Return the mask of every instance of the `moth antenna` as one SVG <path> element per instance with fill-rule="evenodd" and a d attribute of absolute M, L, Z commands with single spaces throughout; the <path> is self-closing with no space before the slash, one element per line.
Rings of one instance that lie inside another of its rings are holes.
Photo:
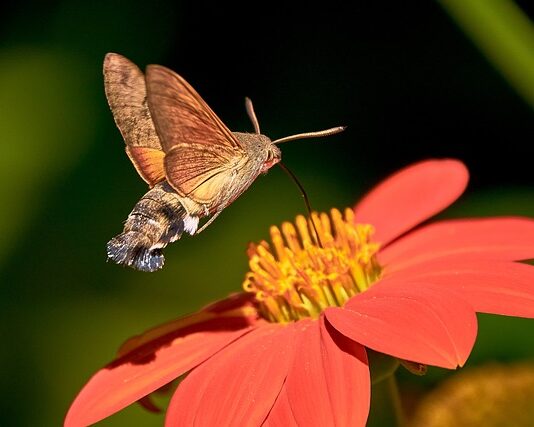
<path fill-rule="evenodd" d="M 256 134 L 260 134 L 260 128 L 259 123 L 254 110 L 253 104 L 250 98 L 246 97 L 245 100 L 246 110 L 249 117 L 253 125 Z"/>
<path fill-rule="evenodd" d="M 318 244 L 323 250 L 324 247 L 319 236 L 312 213 L 312 209 L 307 194 L 302 185 L 296 176 L 291 170 L 287 168 L 287 166 L 280 161 L 278 164 L 284 171 L 285 173 L 289 175 L 291 179 L 292 179 L 299 189 L 304 200 L 315 235 Z"/>
<path fill-rule="evenodd" d="M 278 144 L 299 139 L 300 139 L 329 136 L 339 133 L 345 130 L 348 126 L 340 126 L 320 131 L 302 133 L 289 136 L 278 139 L 271 142 L 274 144 Z"/>

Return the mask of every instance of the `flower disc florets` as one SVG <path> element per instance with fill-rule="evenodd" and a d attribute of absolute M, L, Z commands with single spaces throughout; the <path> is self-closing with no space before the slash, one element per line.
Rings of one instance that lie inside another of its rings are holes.
<path fill-rule="evenodd" d="M 246 292 L 253 293 L 264 318 L 273 322 L 289 322 L 308 317 L 315 318 L 327 307 L 341 306 L 354 295 L 367 289 L 380 277 L 381 269 L 376 259 L 379 244 L 372 242 L 371 237 L 374 231 L 372 225 L 355 223 L 352 209 L 346 209 L 344 216 L 336 209 L 332 209 L 330 215 L 313 213 L 311 217 L 298 216 L 293 224 L 285 221 L 280 228 L 273 226 L 270 230 L 273 250 L 266 241 L 250 245 L 248 250 L 250 271 L 246 276 L 243 287 Z"/>

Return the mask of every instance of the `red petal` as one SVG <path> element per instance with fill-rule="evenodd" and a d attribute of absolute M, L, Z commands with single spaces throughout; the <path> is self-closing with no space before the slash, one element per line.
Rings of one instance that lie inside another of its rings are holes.
<path fill-rule="evenodd" d="M 241 293 L 234 294 L 222 300 L 217 301 L 188 316 L 182 317 L 155 327 L 137 336 L 132 337 L 122 344 L 118 352 L 118 356 L 120 357 L 150 342 L 154 343 L 159 339 L 163 337 L 168 337 L 169 334 L 175 334 L 187 327 L 201 324 L 205 321 L 212 319 L 218 319 L 233 318 L 245 322 L 247 326 L 255 323 L 258 318 L 257 312 L 251 300 L 251 294 Z"/>
<path fill-rule="evenodd" d="M 265 421 L 262 425 L 262 427 L 298 427 L 298 424 L 294 416 L 288 399 L 286 387 L 284 386 L 278 396 L 274 405 Z"/>
<path fill-rule="evenodd" d="M 321 316 L 321 340 L 323 352 L 323 365 L 336 426 L 365 426 L 369 412 L 371 384 L 367 355 L 364 347 L 341 334 L 327 321 Z"/>
<path fill-rule="evenodd" d="M 78 395 L 70 408 L 65 420 L 65 427 L 85 426 L 96 422 L 120 410 L 173 380 L 193 368 L 236 339 L 251 330 L 251 324 L 256 322 L 254 317 L 244 317 L 238 313 L 234 318 L 229 315 L 235 311 L 215 314 L 204 311 L 151 330 L 145 334 L 128 341 L 122 349 L 122 356 L 95 374 Z"/>
<path fill-rule="evenodd" d="M 386 266 L 387 270 L 398 270 L 413 265 L 442 257 L 456 257 L 462 259 L 518 260 L 534 258 L 534 220 L 523 218 L 486 218 L 482 219 L 456 220 L 444 221 L 429 225 L 413 232 L 395 242 L 381 252 L 379 258 L 382 265 Z"/>
<path fill-rule="evenodd" d="M 448 159 L 444 160 L 429 160 L 414 164 L 392 175 L 375 188 L 355 206 L 355 218 L 357 222 L 372 224 L 376 230 L 374 240 L 384 245 L 452 204 L 464 191 L 468 181 L 468 171 L 462 163 L 456 160 Z"/>
<path fill-rule="evenodd" d="M 159 396 L 170 396 L 174 391 L 180 380 L 179 378 L 175 380 L 168 383 L 151 393 L 138 400 L 137 403 L 149 412 L 158 413 L 162 412 L 162 409 L 154 401 L 154 397 Z"/>
<path fill-rule="evenodd" d="M 344 308 L 330 308 L 325 311 L 326 319 L 339 331 L 351 339 L 379 352 L 403 359 L 420 363 L 448 368 L 455 368 L 464 364 L 473 346 L 476 336 L 476 318 L 474 310 L 457 294 L 441 287 L 423 284 L 389 280 L 387 285 L 378 283 L 369 290 L 352 298 Z"/>
<path fill-rule="evenodd" d="M 522 317 L 534 318 L 534 266 L 519 263 L 479 260 L 458 260 L 438 259 L 425 264 L 419 264 L 414 267 L 392 273 L 390 277 L 396 281 L 403 280 L 429 283 L 443 286 L 461 292 L 462 298 L 469 302 L 476 311 L 488 313 Z"/>
<path fill-rule="evenodd" d="M 271 324 L 260 327 L 246 335 L 215 355 L 189 374 L 179 386 L 169 405 L 166 418 L 166 426 L 227 426 L 260 425 L 266 418 L 282 388 L 294 351 L 294 326 L 290 325 Z"/>
<path fill-rule="evenodd" d="M 329 425 L 350 426 L 365 426 L 369 409 L 370 389 L 370 379 L 365 349 L 360 345 L 342 336 L 321 321 L 300 321 L 296 344 L 298 351 L 286 381 L 287 394 L 291 408 L 298 425 L 307 426 L 324 426 Z"/>

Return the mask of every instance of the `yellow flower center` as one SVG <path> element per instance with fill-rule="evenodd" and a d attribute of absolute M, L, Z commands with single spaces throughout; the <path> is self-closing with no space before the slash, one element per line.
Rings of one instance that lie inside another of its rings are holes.
<path fill-rule="evenodd" d="M 317 318 L 326 307 L 341 306 L 354 295 L 367 289 L 380 277 L 381 269 L 376 259 L 379 244 L 372 242 L 371 237 L 374 231 L 371 225 L 354 223 L 353 213 L 352 209 L 346 209 L 344 216 L 336 209 L 332 209 L 330 215 L 313 213 L 310 220 L 298 215 L 294 224 L 285 221 L 280 228 L 272 226 L 270 230 L 273 250 L 266 241 L 250 245 L 248 250 L 250 271 L 243 282 L 243 287 L 245 291 L 253 294 L 263 317 L 272 322 L 284 323 L 308 317 Z"/>

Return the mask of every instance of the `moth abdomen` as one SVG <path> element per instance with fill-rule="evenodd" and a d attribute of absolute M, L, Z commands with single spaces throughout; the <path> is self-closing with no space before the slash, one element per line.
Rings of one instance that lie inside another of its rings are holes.
<path fill-rule="evenodd" d="M 154 247 L 152 240 L 144 233 L 137 231 L 128 231 L 120 234 L 111 239 L 107 245 L 107 254 L 108 258 L 118 264 L 130 266 L 141 271 L 152 272 L 162 268 L 164 261 L 164 257 L 160 247 Z"/>
<path fill-rule="evenodd" d="M 125 222 L 123 232 L 109 241 L 107 247 L 108 258 L 118 264 L 129 266 L 141 271 L 151 272 L 159 269 L 163 266 L 164 260 L 162 250 L 167 244 L 180 238 L 184 231 L 190 234 L 194 234 L 197 228 L 199 217 L 187 214 L 176 193 L 167 183 L 163 182 L 156 185 L 143 196 L 135 205 Z"/>

